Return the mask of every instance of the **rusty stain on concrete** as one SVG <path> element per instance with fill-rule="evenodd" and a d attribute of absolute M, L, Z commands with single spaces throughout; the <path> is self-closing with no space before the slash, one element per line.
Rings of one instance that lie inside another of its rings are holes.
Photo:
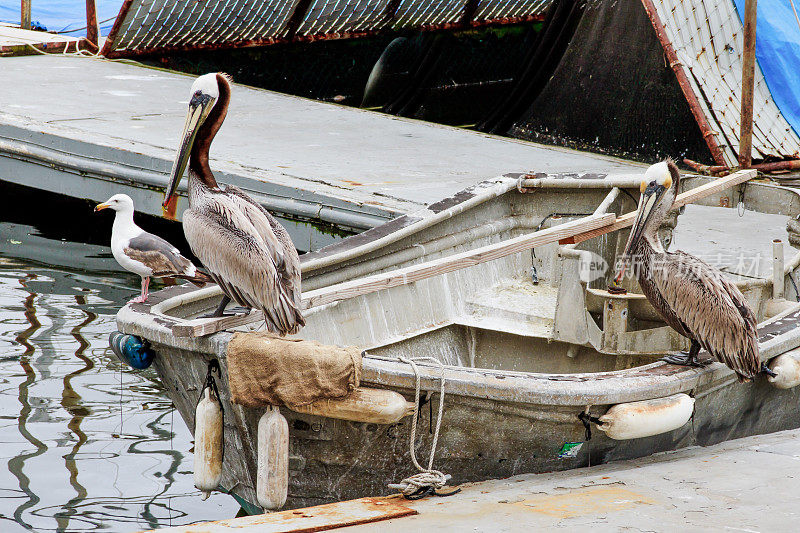
<path fill-rule="evenodd" d="M 598 513 L 626 510 L 642 505 L 656 505 L 657 501 L 642 494 L 615 485 L 604 485 L 606 486 L 574 489 L 558 494 L 537 496 L 514 503 L 514 505 L 523 506 L 529 511 L 543 514 L 561 519 L 592 515 Z"/>

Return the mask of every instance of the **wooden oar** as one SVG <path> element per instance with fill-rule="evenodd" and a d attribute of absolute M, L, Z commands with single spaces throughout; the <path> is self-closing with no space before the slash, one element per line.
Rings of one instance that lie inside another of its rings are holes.
<path fill-rule="evenodd" d="M 579 243 L 591 238 L 631 226 L 637 212 L 629 212 L 617 218 L 612 214 L 594 215 L 539 231 L 431 261 L 314 290 L 303 295 L 303 305 L 306 309 L 414 282 L 504 257 L 522 251 L 555 242 L 563 244 Z M 190 337 L 203 336 L 227 329 L 263 320 L 263 313 L 253 310 L 250 314 L 227 317 L 188 320 L 172 326 L 172 333 L 178 337 Z M 743 170 L 679 194 L 674 205 L 680 207 L 744 182 L 756 176 L 756 170 Z"/>

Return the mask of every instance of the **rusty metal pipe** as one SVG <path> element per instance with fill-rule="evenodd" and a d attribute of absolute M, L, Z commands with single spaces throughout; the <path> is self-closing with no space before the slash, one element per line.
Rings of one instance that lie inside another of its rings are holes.
<path fill-rule="evenodd" d="M 726 166 L 716 165 L 705 165 L 686 158 L 683 159 L 683 163 L 696 172 L 703 174 L 716 175 L 725 172 L 730 172 L 730 168 Z"/>
<path fill-rule="evenodd" d="M 778 171 L 785 171 L 800 170 L 800 159 L 788 160 L 766 163 L 751 164 L 750 168 L 766 173 Z M 730 168 L 726 166 L 716 166 L 704 165 L 689 159 L 684 159 L 683 163 L 698 173 L 713 175 L 717 175 L 724 173 L 731 172 Z"/>
<path fill-rule="evenodd" d="M 124 0 L 119 13 L 113 25 L 111 30 L 107 36 L 101 54 L 110 58 L 109 54 L 113 50 L 114 44 L 122 25 L 122 23 L 126 17 L 134 0 Z"/>
<path fill-rule="evenodd" d="M 795 159 L 793 160 L 787 160 L 769 163 L 762 163 L 753 165 L 750 167 L 763 172 L 768 172 L 790 170 L 800 170 L 800 159 Z"/>

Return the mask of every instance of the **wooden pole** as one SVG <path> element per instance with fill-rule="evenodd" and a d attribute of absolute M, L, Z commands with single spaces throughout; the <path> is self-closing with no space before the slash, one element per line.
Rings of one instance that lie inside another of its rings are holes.
<path fill-rule="evenodd" d="M 86 40 L 96 48 L 98 47 L 98 39 L 99 33 L 96 12 L 96 5 L 95 0 L 86 0 L 86 25 L 87 27 Z"/>
<path fill-rule="evenodd" d="M 21 28 L 27 30 L 31 30 L 31 0 L 21 0 Z"/>
<path fill-rule="evenodd" d="M 752 153 L 753 107 L 755 56 L 757 9 L 757 0 L 746 0 L 744 19 L 743 63 L 742 70 L 742 90 L 740 122 L 739 166 L 743 169 L 750 168 L 752 161 L 751 157 Z"/>

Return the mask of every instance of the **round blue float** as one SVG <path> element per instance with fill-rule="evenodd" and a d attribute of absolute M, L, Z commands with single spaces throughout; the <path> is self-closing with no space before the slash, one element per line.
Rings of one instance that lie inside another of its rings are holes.
<path fill-rule="evenodd" d="M 148 342 L 134 335 L 124 334 L 118 331 L 109 334 L 109 345 L 114 353 L 120 361 L 136 369 L 146 369 L 151 365 L 155 355 Z"/>

